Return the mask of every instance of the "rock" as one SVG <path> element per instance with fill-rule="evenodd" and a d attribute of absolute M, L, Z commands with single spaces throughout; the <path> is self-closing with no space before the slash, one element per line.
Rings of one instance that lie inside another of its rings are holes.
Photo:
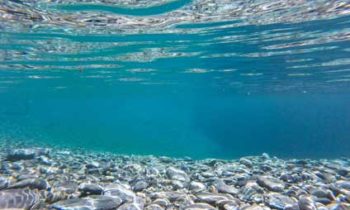
<path fill-rule="evenodd" d="M 165 207 L 169 206 L 170 204 L 169 200 L 165 198 L 159 198 L 155 200 L 154 199 L 153 204 L 156 204 L 160 206 Z"/>
<path fill-rule="evenodd" d="M 281 175 L 280 178 L 282 180 L 285 182 L 291 183 L 295 183 L 299 181 L 298 178 L 297 176 L 296 178 L 296 176 L 292 174 L 285 173 Z"/>
<path fill-rule="evenodd" d="M 329 205 L 329 210 L 349 210 L 350 208 L 350 204 L 342 203 L 336 203 L 338 204 L 334 204 L 330 206 Z"/>
<path fill-rule="evenodd" d="M 311 194 L 316 197 L 319 198 L 325 198 L 330 200 L 331 201 L 335 200 L 336 199 L 332 191 L 325 189 L 315 189 L 311 191 Z"/>
<path fill-rule="evenodd" d="M 242 158 L 238 161 L 243 165 L 244 165 L 249 168 L 251 168 L 253 165 L 252 161 L 248 160 L 250 159 L 244 158 Z"/>
<path fill-rule="evenodd" d="M 11 167 L 11 169 L 15 171 L 20 172 L 24 170 L 23 164 L 21 163 L 13 163 Z"/>
<path fill-rule="evenodd" d="M 234 202 L 230 201 L 231 202 L 226 202 L 226 203 L 222 205 L 222 209 L 227 210 L 238 210 L 240 209 L 238 204 Z"/>
<path fill-rule="evenodd" d="M 53 164 L 52 162 L 48 157 L 41 155 L 38 159 L 40 162 L 46 165 L 50 165 L 49 166 Z"/>
<path fill-rule="evenodd" d="M 336 180 L 335 176 L 329 173 L 324 172 L 316 171 L 314 174 L 321 179 L 322 179 L 323 182 L 328 183 L 332 183 L 336 181 Z"/>
<path fill-rule="evenodd" d="M 65 181 L 57 183 L 57 186 L 54 186 L 57 191 L 60 191 L 70 194 L 74 193 L 78 188 L 78 184 L 74 181 Z"/>
<path fill-rule="evenodd" d="M 139 192 L 137 191 L 141 191 L 147 188 L 149 185 L 146 181 L 140 180 L 142 181 L 138 181 L 134 184 L 133 189 L 133 190 Z"/>
<path fill-rule="evenodd" d="M 175 167 L 169 167 L 166 172 L 167 176 L 171 179 L 180 181 L 184 182 L 188 182 L 189 180 L 189 178 L 187 174 L 183 171 L 179 169 L 173 168 Z"/>
<path fill-rule="evenodd" d="M 174 190 L 182 189 L 185 188 L 186 184 L 184 182 L 176 180 L 172 180 L 171 183 L 173 187 Z"/>
<path fill-rule="evenodd" d="M 339 175 L 342 176 L 346 177 L 347 176 L 350 174 L 350 169 L 348 166 L 347 168 L 343 167 L 338 167 L 340 168 L 336 168 L 338 169 L 336 170 Z"/>
<path fill-rule="evenodd" d="M 1 161 L 0 164 L 0 173 L 5 174 L 11 174 L 10 164 L 7 162 L 5 162 Z"/>
<path fill-rule="evenodd" d="M 300 210 L 298 204 L 297 203 L 293 205 L 288 205 L 283 209 L 286 210 Z M 319 210 L 321 210 L 320 208 Z"/>
<path fill-rule="evenodd" d="M 196 194 L 196 196 L 197 197 L 199 201 L 211 204 L 214 204 L 220 201 L 227 200 L 231 199 L 231 197 L 229 197 L 226 195 L 211 193 L 200 193 Z"/>
<path fill-rule="evenodd" d="M 41 174 L 46 175 L 53 175 L 57 174 L 59 169 L 54 167 L 39 167 L 38 171 L 39 170 Z"/>
<path fill-rule="evenodd" d="M 159 199 L 157 198 L 166 199 L 172 202 L 176 201 L 177 200 L 182 200 L 186 198 L 188 196 L 184 193 L 183 193 L 175 191 L 169 191 L 165 192 L 159 192 L 153 193 L 149 196 L 153 199 Z"/>
<path fill-rule="evenodd" d="M 147 206 L 146 205 L 145 210 L 164 210 L 164 207 L 162 207 L 156 204 L 152 204 Z"/>
<path fill-rule="evenodd" d="M 147 177 L 157 177 L 159 174 L 159 170 L 157 168 L 153 167 L 148 167 L 145 169 L 145 173 Z"/>
<path fill-rule="evenodd" d="M 8 189 L 10 190 L 6 190 L 0 191 L 0 209 L 35 209 L 35 207 L 39 204 L 40 200 L 40 196 L 33 191 L 28 189 Z"/>
<path fill-rule="evenodd" d="M 67 199 L 68 197 L 66 193 L 61 191 L 57 192 L 53 192 L 45 191 L 44 196 L 45 194 L 45 201 L 48 203 L 52 203 L 57 202 L 61 200 Z"/>
<path fill-rule="evenodd" d="M 87 196 L 89 197 L 71 199 L 60 201 L 53 204 L 51 206 L 52 209 L 63 210 L 112 210 L 117 208 L 122 202 L 122 200 L 118 198 L 113 198 L 108 196 L 94 195 L 92 196 Z"/>
<path fill-rule="evenodd" d="M 339 188 L 343 189 L 350 190 L 350 181 L 337 181 L 335 184 L 336 187 Z"/>
<path fill-rule="evenodd" d="M 122 205 L 117 209 L 120 210 L 142 210 L 142 208 L 140 208 L 137 204 L 133 203 L 126 203 Z"/>
<path fill-rule="evenodd" d="M 265 172 L 270 171 L 272 171 L 273 168 L 266 164 L 263 164 L 259 166 L 260 169 Z"/>
<path fill-rule="evenodd" d="M 204 177 L 209 179 L 210 178 L 216 178 L 216 174 L 212 172 L 206 171 L 207 172 L 203 172 L 200 174 Z"/>
<path fill-rule="evenodd" d="M 3 177 L 0 177 L 0 190 L 7 188 L 10 182 L 9 181 L 9 180 Z"/>
<path fill-rule="evenodd" d="M 300 210 L 317 210 L 317 208 L 314 202 L 311 197 L 302 196 L 299 198 L 298 205 Z"/>
<path fill-rule="evenodd" d="M 315 202 L 320 203 L 326 205 L 332 203 L 333 201 L 327 198 L 317 198 L 317 196 L 314 200 Z"/>
<path fill-rule="evenodd" d="M 204 203 L 194 203 L 196 204 L 192 204 L 188 206 L 184 207 L 184 210 L 216 210 L 216 208 L 208 204 Z"/>
<path fill-rule="evenodd" d="M 244 210 L 268 210 L 266 209 L 268 208 L 257 205 L 251 205 L 253 206 L 248 206 L 241 209 Z"/>
<path fill-rule="evenodd" d="M 291 206 L 295 204 L 297 202 L 291 198 L 287 196 L 282 195 L 277 193 L 270 193 L 267 197 L 267 205 L 271 207 L 272 208 L 280 209 L 281 210 L 285 209 L 286 206 Z"/>
<path fill-rule="evenodd" d="M 95 168 L 99 168 L 100 166 L 99 162 L 95 161 L 90 161 L 87 165 L 86 163 L 86 168 L 89 169 Z"/>
<path fill-rule="evenodd" d="M 132 203 L 125 203 L 118 208 L 118 210 L 143 210 L 144 208 L 144 203 L 143 199 L 142 199 L 138 197 L 136 197 Z"/>
<path fill-rule="evenodd" d="M 26 160 L 35 158 L 36 157 L 42 155 L 48 155 L 50 151 L 50 150 L 42 148 L 32 148 L 28 149 L 14 149 L 8 152 L 6 159 L 10 161 Z"/>
<path fill-rule="evenodd" d="M 255 194 L 251 196 L 251 201 L 258 204 L 263 202 L 264 200 L 264 195 L 262 194 Z"/>
<path fill-rule="evenodd" d="M 240 193 L 238 195 L 239 199 L 243 200 L 244 201 L 253 201 L 256 196 L 261 194 L 263 193 L 263 189 L 255 182 L 254 181 L 250 181 L 246 183 L 246 184 L 242 189 L 241 187 Z"/>
<path fill-rule="evenodd" d="M 182 198 L 174 201 L 172 204 L 179 207 L 183 207 L 188 206 L 193 204 L 194 202 L 191 197 L 186 195 L 187 196 L 185 196 Z"/>
<path fill-rule="evenodd" d="M 227 185 L 221 180 L 217 180 L 214 184 L 215 187 L 217 188 L 218 192 L 223 193 L 227 193 L 233 195 L 234 195 L 238 194 L 238 190 L 235 187 Z"/>
<path fill-rule="evenodd" d="M 130 190 L 123 186 L 119 184 L 113 184 L 106 186 L 106 187 L 103 193 L 103 194 L 107 196 L 116 197 L 120 198 L 123 202 L 133 202 L 136 197 L 136 195 Z"/>
<path fill-rule="evenodd" d="M 190 190 L 194 192 L 200 192 L 205 190 L 206 188 L 207 187 L 203 184 L 199 182 L 193 181 L 191 183 L 190 181 L 189 188 Z"/>
<path fill-rule="evenodd" d="M 265 153 L 264 153 L 261 155 L 262 159 L 267 160 L 265 159 L 270 159 L 270 158 L 269 154 Z"/>
<path fill-rule="evenodd" d="M 350 159 L 345 158 L 333 160 L 283 160 L 263 156 L 243 158 L 239 160 L 193 160 L 169 158 L 163 161 L 153 156 L 132 156 L 116 155 L 108 153 L 92 153 L 79 150 L 65 154 L 53 150 L 49 155 L 41 154 L 34 149 L 10 150 L 14 156 L 9 155 L 7 146 L 0 146 L 0 183 L 0 209 L 10 209 L 6 206 L 18 209 L 30 209 L 91 210 L 95 209 L 143 210 L 198 210 L 212 209 L 229 210 L 339 210 L 349 209 L 350 193 L 349 169 Z M 24 192 L 31 195 L 19 195 Z M 15 162 L 11 160 L 20 160 Z"/>
<path fill-rule="evenodd" d="M 20 174 L 16 177 L 17 181 L 22 181 L 28 179 L 35 179 L 40 178 L 35 174 Z"/>
<path fill-rule="evenodd" d="M 259 178 L 258 176 L 257 182 L 260 186 L 265 188 L 271 191 L 278 192 L 282 192 L 284 190 L 285 186 L 283 182 L 282 182 L 278 179 L 272 177 L 264 176 L 260 176 Z"/>
<path fill-rule="evenodd" d="M 84 194 L 85 195 L 101 195 L 103 191 L 103 189 L 100 185 L 96 184 L 86 183 L 82 183 L 78 188 L 78 190 Z"/>
<path fill-rule="evenodd" d="M 13 184 L 7 187 L 10 188 L 24 188 L 29 187 L 27 188 L 42 190 L 49 189 L 50 187 L 50 185 L 46 180 L 38 178 L 32 178 L 30 179 L 26 179 Z"/>

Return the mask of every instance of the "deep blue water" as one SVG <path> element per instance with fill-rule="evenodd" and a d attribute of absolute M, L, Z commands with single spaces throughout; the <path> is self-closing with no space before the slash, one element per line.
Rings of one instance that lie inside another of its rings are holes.
<path fill-rule="evenodd" d="M 338 94 L 334 95 L 326 94 L 283 94 L 243 95 L 213 92 L 185 92 L 172 89 L 160 90 L 154 89 L 149 92 L 141 92 L 137 91 L 130 93 L 110 92 L 100 95 L 53 94 L 43 98 L 35 96 L 9 95 L 1 96 L 1 133 L 6 133 L 11 138 L 38 140 L 60 145 L 69 146 L 131 154 L 148 154 L 178 156 L 189 156 L 199 158 L 211 157 L 230 158 L 245 155 L 253 155 L 265 152 L 282 157 L 332 157 L 347 156 L 350 148 L 349 140 L 350 120 L 350 96 L 346 94 Z"/>
<path fill-rule="evenodd" d="M 102 1 L 64 4 L 53 0 L 51 5 L 44 1 L 34 5 L 24 1 L 6 1 L 0 4 L 4 12 L 0 17 L 0 133 L 1 139 L 17 141 L 35 141 L 60 146 L 77 147 L 128 154 L 152 154 L 156 155 L 227 158 L 260 154 L 265 152 L 282 157 L 299 157 L 320 158 L 348 156 L 350 149 L 350 25 L 349 9 L 330 1 L 325 11 L 321 4 L 296 6 L 287 1 L 277 5 L 252 1 L 250 5 L 238 2 L 215 8 L 197 1 L 187 1 L 157 2 L 145 8 L 146 1 L 140 1 L 140 5 L 129 7 L 121 4 L 111 5 Z"/>

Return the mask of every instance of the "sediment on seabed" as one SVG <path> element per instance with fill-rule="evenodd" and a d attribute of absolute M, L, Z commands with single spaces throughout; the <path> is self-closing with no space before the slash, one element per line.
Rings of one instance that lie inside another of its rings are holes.
<path fill-rule="evenodd" d="M 3 146 L 0 152 L 1 157 L 0 180 L 0 209 L 18 209 L 105 210 L 113 209 L 124 210 L 144 209 L 151 210 L 173 209 L 200 210 L 222 209 L 227 210 L 266 210 L 270 209 L 293 210 L 350 210 L 350 159 L 309 160 L 293 159 L 281 159 L 267 155 L 245 157 L 235 160 L 222 160 L 216 159 L 194 160 L 187 158 L 177 158 L 146 156 L 135 156 L 119 155 L 108 153 L 94 153 L 61 149 L 30 147 L 19 148 L 15 147 L 10 148 Z"/>

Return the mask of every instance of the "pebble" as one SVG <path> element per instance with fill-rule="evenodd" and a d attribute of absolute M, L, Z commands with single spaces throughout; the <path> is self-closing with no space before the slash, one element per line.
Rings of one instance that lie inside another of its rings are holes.
<path fill-rule="evenodd" d="M 235 187 L 227 185 L 226 183 L 225 185 L 225 182 L 221 180 L 217 180 L 214 185 L 217 189 L 219 193 L 227 193 L 233 195 L 235 195 L 239 193 L 239 192 Z"/>
<path fill-rule="evenodd" d="M 136 196 L 134 193 L 134 192 L 119 184 L 113 184 L 106 186 L 104 191 L 103 194 L 107 196 L 116 197 L 120 198 L 123 202 L 133 202 L 136 197 Z"/>
<path fill-rule="evenodd" d="M 208 209 L 235 210 L 349 210 L 350 196 L 350 179 L 348 172 L 350 160 L 346 159 L 338 160 L 283 160 L 266 155 L 245 157 L 238 160 L 193 160 L 186 158 L 171 159 L 167 157 L 159 158 L 151 156 L 131 156 L 96 153 L 61 151 L 36 148 L 9 149 L 3 150 L 0 144 L 0 156 L 2 160 L 0 164 L 0 209 L 17 208 L 31 209 L 90 210 L 101 209 L 138 210 L 204 210 Z"/>
<path fill-rule="evenodd" d="M 208 204 L 204 203 L 194 203 L 196 204 L 192 204 L 188 206 L 184 207 L 184 210 L 216 210 L 216 208 Z"/>
<path fill-rule="evenodd" d="M 257 195 L 261 195 L 259 194 L 263 193 L 263 189 L 254 181 L 250 181 L 246 183 L 245 186 L 242 187 L 239 194 L 238 193 L 238 198 L 244 201 L 253 201 L 256 196 Z"/>
<path fill-rule="evenodd" d="M 335 184 L 336 187 L 339 188 L 343 189 L 350 190 L 350 181 L 346 181 L 340 180 L 342 181 L 337 181 Z"/>
<path fill-rule="evenodd" d="M 251 205 L 253 206 L 248 206 L 241 209 L 243 210 L 270 210 L 268 208 L 257 205 Z"/>
<path fill-rule="evenodd" d="M 211 204 L 214 204 L 220 201 L 227 200 L 231 199 L 227 195 L 211 193 L 200 193 L 195 196 L 197 197 L 199 201 Z"/>
<path fill-rule="evenodd" d="M 187 174 L 183 171 L 179 169 L 177 169 L 173 167 L 169 167 L 166 172 L 167 176 L 171 179 L 185 182 L 189 181 L 189 178 Z"/>
<path fill-rule="evenodd" d="M 317 210 L 317 208 L 314 201 L 313 201 L 311 197 L 303 196 L 302 195 L 299 199 L 298 204 L 300 210 Z"/>
<path fill-rule="evenodd" d="M 42 163 L 46 165 L 50 165 L 49 166 L 53 164 L 53 163 L 48 157 L 41 155 L 42 156 L 38 157 L 38 160 Z"/>
<path fill-rule="evenodd" d="M 137 191 L 141 191 L 147 188 L 149 185 L 146 181 L 137 181 L 133 187 L 133 190 L 139 192 Z"/>
<path fill-rule="evenodd" d="M 8 188 L 24 188 L 28 187 L 28 188 L 41 190 L 45 189 L 49 189 L 50 188 L 50 184 L 45 180 L 40 178 L 30 178 L 32 179 L 27 179 L 20 181 L 8 186 Z"/>
<path fill-rule="evenodd" d="M 206 187 L 203 183 L 194 181 L 192 181 L 191 183 L 190 181 L 189 188 L 190 190 L 194 192 L 200 192 L 205 190 L 206 188 Z"/>
<path fill-rule="evenodd" d="M 267 196 L 267 204 L 272 208 L 283 210 L 284 209 L 288 206 L 293 206 L 296 202 L 295 200 L 287 196 L 282 195 L 277 193 L 272 193 Z"/>
<path fill-rule="evenodd" d="M 284 190 L 285 186 L 283 182 L 278 179 L 272 177 L 266 176 L 260 176 L 259 178 L 258 176 L 257 182 L 260 186 L 268 189 L 269 190 L 276 192 L 282 192 Z"/>
<path fill-rule="evenodd" d="M 241 158 L 239 161 L 239 162 L 247 167 L 251 168 L 252 166 L 253 168 L 253 162 L 246 158 Z"/>
<path fill-rule="evenodd" d="M 162 207 L 156 204 L 152 204 L 147 206 L 146 205 L 145 210 L 164 210 L 164 207 Z"/>
<path fill-rule="evenodd" d="M 10 190 L 6 190 L 0 191 L 0 209 L 35 209 L 38 204 L 39 204 L 40 200 L 40 196 L 33 191 L 28 189 L 8 189 Z"/>
<path fill-rule="evenodd" d="M 57 202 L 52 205 L 51 206 L 52 209 L 61 210 L 109 210 L 116 209 L 122 202 L 122 200 L 118 198 L 113 198 L 108 196 L 95 195 L 82 198 L 77 198 L 65 200 Z"/>
<path fill-rule="evenodd" d="M 3 177 L 0 177 L 0 190 L 7 188 L 10 182 L 9 181 L 9 180 Z"/>
<path fill-rule="evenodd" d="M 154 204 L 158 204 L 159 206 L 166 207 L 170 205 L 170 201 L 165 198 L 159 198 L 153 201 Z"/>
<path fill-rule="evenodd" d="M 350 205 L 345 203 L 336 203 L 338 204 L 334 204 L 330 206 L 329 205 L 329 210 L 348 210 L 350 209 Z"/>
<path fill-rule="evenodd" d="M 26 160 L 35 158 L 36 157 L 42 155 L 48 155 L 50 151 L 50 150 L 42 148 L 29 148 L 27 149 L 16 149 L 10 150 L 8 154 L 7 155 L 6 159 L 10 161 Z"/>
<path fill-rule="evenodd" d="M 142 210 L 142 208 L 140 208 L 137 204 L 133 203 L 126 203 L 122 205 L 117 209 L 120 210 Z"/>
<path fill-rule="evenodd" d="M 103 189 L 100 185 L 96 184 L 88 183 L 82 183 L 78 188 L 79 191 L 83 193 L 81 194 L 88 195 L 101 195 L 103 191 Z"/>

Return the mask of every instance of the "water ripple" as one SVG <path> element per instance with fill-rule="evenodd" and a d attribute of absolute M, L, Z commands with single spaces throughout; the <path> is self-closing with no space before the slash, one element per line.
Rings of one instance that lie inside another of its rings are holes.
<path fill-rule="evenodd" d="M 158 85 L 192 85 L 216 87 L 224 89 L 244 89 L 250 92 L 266 90 L 271 91 L 307 90 L 346 90 L 350 84 L 348 80 L 350 65 L 349 57 L 350 41 L 350 1 L 321 0 L 313 1 L 299 1 L 281 0 L 270 2 L 265 0 L 239 1 L 223 0 L 158 0 L 154 1 L 142 0 L 87 0 L 83 1 L 41 0 L 35 2 L 15 0 L 0 2 L 0 77 L 5 78 L 1 84 L 3 90 L 15 86 L 24 87 L 27 82 L 40 82 L 54 90 L 67 89 L 78 80 L 81 86 L 91 87 L 93 81 L 111 86 L 119 84 Z"/>
<path fill-rule="evenodd" d="M 57 9 L 71 12 L 88 11 L 96 11 L 113 13 L 121 15 L 141 16 L 145 16 L 162 14 L 173 11 L 182 7 L 191 2 L 191 0 L 178 0 L 176 1 L 171 1 L 167 3 L 155 6 L 153 6 L 142 8 L 135 7 L 133 8 L 129 8 L 117 6 L 101 4 L 69 4 L 59 5 L 56 7 Z"/>

